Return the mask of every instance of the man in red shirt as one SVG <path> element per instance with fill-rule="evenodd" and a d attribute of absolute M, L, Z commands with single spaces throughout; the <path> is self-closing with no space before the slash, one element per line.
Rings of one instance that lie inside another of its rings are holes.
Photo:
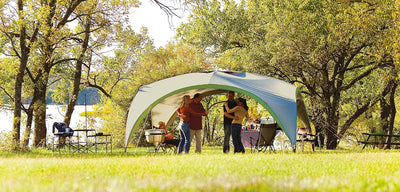
<path fill-rule="evenodd" d="M 194 115 L 190 117 L 189 123 L 190 129 L 190 133 L 191 140 L 192 142 L 194 136 L 196 140 L 195 141 L 196 145 L 195 152 L 197 153 L 201 153 L 201 141 L 202 121 L 202 116 L 194 116 Z M 197 93 L 193 96 L 192 101 L 189 105 L 192 110 L 197 113 L 203 113 L 206 111 L 205 110 L 202 104 L 201 105 L 202 95 L 199 93 Z"/>

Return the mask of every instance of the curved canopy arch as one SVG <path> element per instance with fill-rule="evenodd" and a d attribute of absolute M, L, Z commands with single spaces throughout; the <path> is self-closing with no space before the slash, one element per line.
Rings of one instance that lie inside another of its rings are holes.
<path fill-rule="evenodd" d="M 296 86 L 274 78 L 259 75 L 245 72 L 237 73 L 212 72 L 208 73 L 193 73 L 176 76 L 155 82 L 151 84 L 140 87 L 131 103 L 127 119 L 125 145 L 126 148 L 130 138 L 141 122 L 151 110 L 153 125 L 160 121 L 164 121 L 170 123 L 176 113 L 175 112 L 179 105 L 183 96 L 188 95 L 192 96 L 196 93 L 200 93 L 204 96 L 223 93 L 229 90 L 242 93 L 254 99 L 270 112 L 279 125 L 286 134 L 293 145 L 296 143 L 297 123 L 297 117 L 298 115 L 308 128 L 310 124 L 307 116 L 305 112 L 304 102 L 302 102 L 301 97 Z"/>

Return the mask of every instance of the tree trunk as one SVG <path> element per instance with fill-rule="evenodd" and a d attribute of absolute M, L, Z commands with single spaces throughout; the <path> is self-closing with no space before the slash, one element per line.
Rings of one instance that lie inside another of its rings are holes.
<path fill-rule="evenodd" d="M 23 148 L 26 149 L 29 147 L 29 143 L 30 137 L 32 130 L 33 115 L 33 111 L 29 111 L 27 114 L 27 118 L 25 131 L 23 143 Z"/>
<path fill-rule="evenodd" d="M 72 93 L 70 98 L 69 101 L 64 119 L 64 124 L 65 122 L 68 126 L 70 123 L 73 111 L 77 101 L 80 90 L 80 84 L 81 80 L 82 68 L 84 56 L 88 48 L 90 35 L 90 19 L 88 19 L 86 24 L 85 27 L 85 35 L 82 46 L 82 50 L 78 60 L 76 64 L 75 69 L 73 87 Z"/>
<path fill-rule="evenodd" d="M 389 103 L 390 109 L 390 116 L 388 124 L 388 130 L 387 134 L 390 135 L 394 134 L 393 133 L 394 123 L 396 114 L 395 97 L 396 90 L 398 85 L 396 82 L 392 81 L 392 87 L 390 93 L 390 105 Z M 385 149 L 390 149 L 391 147 L 390 142 L 391 144 L 391 137 L 389 137 L 386 139 L 386 143 L 390 143 L 384 146 Z"/>
<path fill-rule="evenodd" d="M 325 128 L 326 130 L 326 149 L 336 149 L 338 144 L 338 139 L 339 139 L 337 135 L 338 127 L 338 123 L 339 119 L 338 116 L 337 107 L 335 106 L 331 106 L 326 115 L 327 115 L 327 124 Z"/>
<path fill-rule="evenodd" d="M 22 101 L 22 88 L 24 72 L 26 68 L 26 61 L 21 61 L 21 62 L 16 76 L 14 90 L 14 107 L 13 130 L 12 134 L 13 146 L 13 150 L 17 150 L 19 148 L 20 144 L 20 131 L 21 121 Z"/>
<path fill-rule="evenodd" d="M 203 146 L 207 140 L 208 143 L 210 140 L 210 127 L 209 118 L 205 118 L 207 121 L 206 120 L 203 133 L 202 144 Z"/>
<path fill-rule="evenodd" d="M 214 134 L 216 129 L 217 121 L 217 119 L 219 118 L 215 117 L 213 123 L 211 132 L 210 137 L 210 141 L 214 141 L 214 137 L 215 139 Z"/>
<path fill-rule="evenodd" d="M 383 96 L 380 100 L 380 105 L 381 109 L 380 113 L 380 117 L 382 124 L 381 126 L 384 132 L 387 133 L 388 131 L 388 122 L 390 114 L 391 107 L 390 106 L 386 101 L 386 98 L 384 97 Z"/>
<path fill-rule="evenodd" d="M 34 120 L 35 124 L 34 131 L 33 146 L 36 147 L 40 147 L 40 144 L 45 141 L 46 135 L 46 131 L 47 133 L 46 126 L 46 107 L 45 100 L 40 99 L 35 105 L 34 116 Z"/>
<path fill-rule="evenodd" d="M 37 81 L 35 89 L 36 89 L 38 98 L 34 106 L 34 121 L 35 125 L 34 130 L 33 147 L 39 147 L 41 143 L 45 142 L 47 132 L 46 125 L 46 107 L 47 85 L 49 73 L 45 72 L 42 77 Z"/>
<path fill-rule="evenodd" d="M 43 60 L 40 61 L 40 66 L 35 84 L 35 90 L 37 94 L 37 100 L 34 106 L 34 120 L 35 124 L 33 142 L 33 147 L 40 147 L 41 143 L 45 142 L 47 132 L 46 125 L 46 107 L 47 85 L 51 68 L 52 67 L 54 46 L 52 39 L 51 41 L 52 31 L 54 30 L 47 30 L 44 34 L 44 38 L 41 47 L 43 54 Z M 56 10 L 56 0 L 50 0 L 47 4 L 49 7 L 49 13 L 46 17 L 46 25 L 49 29 L 53 29 L 53 21 Z"/>
<path fill-rule="evenodd" d="M 328 149 L 332 149 L 332 150 L 337 148 L 338 143 L 337 139 L 338 140 L 336 133 L 334 129 L 328 128 L 326 131 L 326 148 Z M 331 125 L 332 122 L 327 124 Z"/>
<path fill-rule="evenodd" d="M 14 107 L 13 130 L 12 134 L 13 146 L 13 150 L 16 150 L 20 148 L 20 132 L 21 121 L 22 99 L 22 88 L 24 73 L 26 69 L 27 64 L 29 55 L 29 50 L 26 45 L 26 41 L 25 40 L 27 36 L 26 33 L 26 29 L 23 25 L 20 30 L 20 46 L 19 44 L 21 51 L 20 64 L 15 78 L 14 93 Z M 17 5 L 18 3 L 18 11 L 21 12 L 23 11 L 23 2 L 22 0 L 18 0 Z M 18 15 L 23 15 L 22 13 Z"/>
<path fill-rule="evenodd" d="M 25 111 L 27 116 L 26 126 L 24 139 L 23 142 L 23 148 L 27 149 L 29 147 L 29 143 L 30 137 L 32 130 L 33 115 L 34 107 L 35 102 L 36 104 L 37 97 L 37 93 L 35 89 L 29 108 Z"/>
<path fill-rule="evenodd" d="M 80 90 L 80 82 L 81 78 L 82 62 L 80 61 L 78 61 L 76 65 L 75 70 L 74 80 L 72 93 L 68 103 L 66 112 L 64 118 L 64 124 L 65 122 L 68 126 L 70 123 L 73 111 L 77 101 Z"/>

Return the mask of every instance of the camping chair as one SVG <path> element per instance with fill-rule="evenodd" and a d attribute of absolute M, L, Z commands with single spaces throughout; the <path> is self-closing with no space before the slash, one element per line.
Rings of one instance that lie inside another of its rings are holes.
<path fill-rule="evenodd" d="M 311 144 L 312 150 L 313 152 L 315 149 L 316 144 L 319 148 L 320 151 L 321 149 L 321 144 L 320 137 L 320 133 L 315 134 L 315 135 L 311 133 L 309 129 L 305 128 L 298 128 L 297 133 L 298 137 L 297 142 L 302 147 L 302 151 L 304 151 L 304 147 L 307 142 Z"/>
<path fill-rule="evenodd" d="M 163 142 L 159 144 L 158 148 L 157 152 L 160 148 L 163 152 L 167 153 L 165 152 L 177 153 L 178 143 L 179 145 L 179 140 L 172 138 L 172 140 L 167 140 L 167 135 L 166 133 L 165 138 Z"/>
<path fill-rule="evenodd" d="M 265 152 L 268 148 L 269 146 L 270 150 L 271 150 L 275 152 L 274 144 L 274 139 L 276 135 L 277 124 L 276 123 L 274 124 L 261 124 L 260 130 L 259 133 L 259 137 L 256 145 L 255 148 L 259 152 Z"/>
<path fill-rule="evenodd" d="M 164 152 L 176 153 L 177 151 L 177 146 L 176 146 L 173 144 L 163 142 L 163 143 L 160 144 L 160 147 L 163 151 Z"/>
<path fill-rule="evenodd" d="M 69 150 L 70 150 L 70 146 L 71 138 L 73 135 L 74 131 L 66 124 L 62 122 L 54 122 L 53 125 L 52 129 L 53 137 L 53 153 L 56 147 L 59 151 L 60 153 L 60 148 L 64 148 L 66 144 L 67 145 Z M 56 131 L 57 129 L 57 133 Z"/>

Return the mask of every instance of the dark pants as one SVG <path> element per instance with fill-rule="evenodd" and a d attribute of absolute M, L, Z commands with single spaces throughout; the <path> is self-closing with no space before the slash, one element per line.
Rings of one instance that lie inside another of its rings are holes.
<path fill-rule="evenodd" d="M 230 151 L 230 145 L 229 141 L 230 143 L 231 131 L 231 123 L 224 123 L 224 137 L 223 152 L 226 153 Z"/>
<path fill-rule="evenodd" d="M 232 133 L 232 139 L 234 147 L 234 153 L 242 152 L 243 154 L 245 151 L 245 150 L 241 140 L 241 130 L 242 126 L 243 125 L 234 123 L 231 125 Z"/>

